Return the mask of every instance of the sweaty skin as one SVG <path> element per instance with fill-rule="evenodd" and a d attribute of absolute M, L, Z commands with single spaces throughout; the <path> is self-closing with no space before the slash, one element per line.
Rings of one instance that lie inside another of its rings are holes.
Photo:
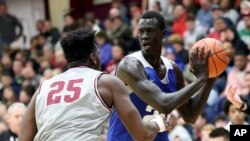
<path fill-rule="evenodd" d="M 181 71 L 177 65 L 173 63 L 174 70 L 177 82 L 177 89 L 179 90 L 173 93 L 166 94 L 159 89 L 155 84 L 147 79 L 146 73 L 143 66 L 141 62 L 136 59 L 132 58 L 126 58 L 121 61 L 117 69 L 117 75 L 123 82 L 131 87 L 137 96 L 157 110 L 165 114 L 169 114 L 172 110 L 177 109 L 184 120 L 189 123 L 194 123 L 198 117 L 201 113 L 206 102 L 213 85 L 216 79 L 215 78 L 209 79 L 208 76 L 208 57 L 210 53 L 209 51 L 205 52 L 203 47 L 201 47 L 200 50 L 196 49 L 189 55 L 193 64 L 193 68 L 194 74 L 199 77 L 195 81 L 188 85 L 184 87 L 184 79 Z M 139 24 L 139 29 L 138 38 L 142 47 L 141 51 L 144 57 L 147 61 L 156 71 L 159 78 L 162 79 L 166 76 L 166 69 L 160 57 L 161 56 L 162 40 L 165 34 L 165 30 L 160 30 L 158 22 L 156 18 L 152 18 L 150 19 L 140 19 Z M 201 52 L 200 56 L 197 52 Z"/>

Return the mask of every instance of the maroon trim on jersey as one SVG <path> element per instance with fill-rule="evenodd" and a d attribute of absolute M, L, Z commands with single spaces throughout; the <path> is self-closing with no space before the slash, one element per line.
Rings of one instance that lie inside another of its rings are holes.
<path fill-rule="evenodd" d="M 94 85 L 95 93 L 97 97 L 100 101 L 104 107 L 110 111 L 112 111 L 112 109 L 104 102 L 99 93 L 97 87 L 97 81 L 101 75 L 105 74 L 107 73 L 101 73 L 95 78 Z"/>

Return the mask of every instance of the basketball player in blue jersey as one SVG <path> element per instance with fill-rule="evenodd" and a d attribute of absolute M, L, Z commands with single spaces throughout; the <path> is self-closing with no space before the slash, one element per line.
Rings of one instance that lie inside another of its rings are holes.
<path fill-rule="evenodd" d="M 181 71 L 177 65 L 171 61 L 161 56 L 162 44 L 162 40 L 166 34 L 164 18 L 157 12 L 148 11 L 144 13 L 139 21 L 138 37 L 141 47 L 141 51 L 136 52 L 125 57 L 118 66 L 116 74 L 132 91 L 130 97 L 133 103 L 139 111 L 141 116 L 144 120 L 148 120 L 154 114 L 162 113 L 167 115 L 176 108 L 184 120 L 189 123 L 194 123 L 202 111 L 214 83 L 216 79 L 208 79 L 208 57 L 211 51 L 204 52 L 204 48 L 196 49 L 190 54 L 192 65 L 192 72 L 198 77 L 195 81 L 184 87 L 184 79 Z M 110 119 L 110 124 L 108 132 L 107 141 L 133 141 L 132 137 L 129 134 L 118 116 L 115 107 Z M 155 141 L 168 141 L 168 132 L 163 132 L 156 135 Z M 197 55 L 199 51 L 201 55 Z"/>

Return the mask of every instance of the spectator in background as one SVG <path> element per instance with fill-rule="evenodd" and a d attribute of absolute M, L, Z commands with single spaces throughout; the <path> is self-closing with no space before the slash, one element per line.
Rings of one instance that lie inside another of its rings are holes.
<path fill-rule="evenodd" d="M 223 128 L 216 128 L 213 130 L 212 131 L 209 135 L 209 141 L 230 141 L 230 132 Z"/>
<path fill-rule="evenodd" d="M 224 128 L 225 127 L 227 123 L 227 119 L 226 115 L 222 114 L 218 115 L 215 117 L 215 123 L 214 124 L 216 128 L 220 128 L 220 127 Z"/>
<path fill-rule="evenodd" d="M 65 14 L 64 17 L 64 26 L 62 31 L 65 32 L 67 32 L 77 29 L 77 27 L 75 23 L 74 18 L 69 14 Z"/>
<path fill-rule="evenodd" d="M 112 38 L 112 32 L 113 24 L 111 18 L 106 18 L 104 21 L 104 31 L 108 39 L 108 40 L 112 40 L 113 36 Z"/>
<path fill-rule="evenodd" d="M 246 85 L 243 75 L 248 71 L 250 71 L 250 61 L 249 63 L 247 56 L 248 58 L 249 53 L 244 51 L 237 51 L 235 54 L 234 58 L 234 62 L 235 66 L 232 70 L 228 75 L 227 78 L 227 82 L 226 86 L 225 91 L 224 91 L 222 96 L 226 96 L 226 94 L 230 86 L 238 87 L 236 88 L 238 89 L 236 93 L 236 94 L 243 95 L 247 95 L 248 93 L 248 87 L 247 89 Z"/>
<path fill-rule="evenodd" d="M 112 50 L 112 60 L 110 61 L 109 62 L 106 67 L 105 71 L 109 74 L 115 75 L 115 72 L 118 65 L 121 60 L 125 55 L 124 49 L 123 49 L 121 45 L 117 44 L 115 45 L 113 45 Z"/>
<path fill-rule="evenodd" d="M 214 19 L 213 26 L 213 27 L 210 32 L 207 36 L 207 37 L 212 38 L 214 38 L 218 40 L 221 40 L 221 34 L 227 27 L 227 25 L 224 17 L 220 17 L 216 19 Z"/>
<path fill-rule="evenodd" d="M 204 124 L 206 125 L 202 126 L 201 131 L 201 136 L 200 141 L 209 141 L 209 135 L 212 131 L 213 129 L 214 131 L 215 127 L 213 124 Z"/>
<path fill-rule="evenodd" d="M 196 19 L 199 25 L 200 25 L 204 28 L 206 29 L 204 30 L 208 30 L 208 28 L 212 26 L 213 22 L 212 11 L 212 7 L 211 7 L 212 5 L 211 0 L 200 0 L 200 4 L 201 8 L 198 11 L 196 17 Z"/>
<path fill-rule="evenodd" d="M 2 86 L 0 89 L 0 101 L 4 100 L 3 99 L 3 94 L 4 88 L 12 86 L 11 85 L 13 80 L 12 79 L 11 75 L 7 73 L 2 73 L 0 77 L 0 81 Z"/>
<path fill-rule="evenodd" d="M 32 97 L 35 92 L 35 88 L 32 86 L 25 86 L 27 87 L 23 87 L 20 92 L 19 99 L 19 101 L 23 103 L 27 106 L 29 105 L 27 104 L 29 104 Z"/>
<path fill-rule="evenodd" d="M 44 27 L 42 33 L 46 38 L 48 42 L 52 44 L 53 45 L 55 45 L 58 41 L 60 38 L 60 34 L 58 29 L 54 27 L 52 27 L 51 22 L 48 20 L 47 19 L 44 23 Z"/>
<path fill-rule="evenodd" d="M 137 3 L 131 3 L 129 8 L 131 19 L 132 20 L 139 21 L 140 16 L 141 18 L 142 13 L 141 9 L 138 5 Z"/>
<path fill-rule="evenodd" d="M 222 8 L 224 15 L 224 17 L 228 18 L 232 21 L 235 26 L 238 21 L 239 17 L 239 16 L 238 12 L 234 9 L 233 9 L 235 5 L 235 0 L 221 0 L 220 3 L 220 7 Z"/>
<path fill-rule="evenodd" d="M 96 42 L 98 46 L 98 47 L 100 50 L 100 56 L 101 66 L 101 70 L 105 70 L 105 69 L 107 65 L 112 59 L 112 46 L 111 44 L 107 42 L 107 37 L 104 31 L 101 31 L 97 33 L 96 36 Z"/>
<path fill-rule="evenodd" d="M 99 24 L 99 20 L 95 18 L 95 14 L 93 12 L 90 12 L 86 13 L 84 18 L 85 22 L 85 23 L 84 27 L 88 27 L 97 32 L 99 32 L 101 30 L 98 24 Z"/>
<path fill-rule="evenodd" d="M 152 11 L 159 12 L 160 14 L 164 13 L 162 11 L 162 8 L 160 7 L 162 7 L 160 2 L 158 1 L 154 1 L 152 7 Z"/>
<path fill-rule="evenodd" d="M 43 33 L 44 27 L 44 21 L 40 19 L 41 20 L 37 20 L 36 22 L 36 26 L 37 34 L 39 35 Z"/>
<path fill-rule="evenodd" d="M 165 7 L 164 8 L 163 11 L 163 15 L 166 21 L 166 24 L 167 28 L 172 28 L 172 24 L 174 20 L 174 18 L 173 14 L 174 8 L 177 4 L 177 0 L 167 0 L 167 4 L 161 6 Z"/>
<path fill-rule="evenodd" d="M 11 70 L 12 60 L 10 56 L 10 53 L 6 51 L 7 52 L 3 52 L 3 54 L 1 58 L 1 62 L 3 69 L 3 71 L 9 72 Z"/>
<path fill-rule="evenodd" d="M 226 28 L 226 30 L 222 31 L 221 36 L 221 41 L 227 42 L 231 42 L 233 46 L 233 48 L 236 48 L 234 49 L 238 51 L 241 50 L 245 51 L 247 52 L 248 50 L 247 45 L 242 41 L 237 32 L 235 28 L 233 27 L 230 27 Z"/>
<path fill-rule="evenodd" d="M 7 121 L 9 128 L 10 129 L 0 134 L 0 140 L 3 141 L 17 141 L 18 139 L 18 135 L 20 127 L 20 124 L 26 110 L 26 106 L 22 103 L 18 102 L 14 103 L 8 108 L 8 117 Z"/>
<path fill-rule="evenodd" d="M 230 131 L 230 125 L 248 125 L 250 124 L 245 121 L 246 115 L 246 114 L 238 109 L 237 108 L 237 107 L 233 105 L 230 101 L 226 100 L 224 106 L 224 110 L 225 114 L 229 117 L 229 121 L 225 127 L 224 128 L 229 131 Z"/>
<path fill-rule="evenodd" d="M 126 41 L 130 40 L 132 37 L 132 35 L 130 27 L 125 23 L 124 22 L 120 16 L 112 18 L 113 25 L 112 34 L 112 40 L 116 39 Z"/>
<path fill-rule="evenodd" d="M 22 70 L 24 67 L 21 60 L 14 60 L 12 65 L 12 69 L 13 75 L 12 73 L 13 81 L 12 86 L 16 97 L 19 97 L 19 93 L 21 88 L 22 83 L 24 80 L 23 76 L 22 75 Z"/>
<path fill-rule="evenodd" d="M 170 60 L 174 61 L 180 68 L 182 70 L 183 70 L 185 66 L 184 62 L 179 58 L 181 57 L 177 57 L 177 56 L 174 49 L 172 44 L 170 45 L 166 46 L 168 47 L 163 47 L 162 50 L 162 56 L 163 56 L 169 59 Z"/>
<path fill-rule="evenodd" d="M 4 104 L 8 107 L 12 104 L 17 101 L 17 97 L 16 97 L 12 87 L 10 86 L 6 86 L 8 87 L 4 87 L 3 92 L 3 96 L 2 100 L 3 104 Z"/>
<path fill-rule="evenodd" d="M 188 13 L 193 15 L 197 15 L 196 14 L 198 10 L 198 6 L 196 1 L 194 0 L 182 0 L 182 2 L 187 12 Z"/>
<path fill-rule="evenodd" d="M 250 114 L 250 71 L 248 71 L 247 73 L 246 71 L 245 77 L 244 75 L 245 80 L 248 90 L 248 95 L 247 95 L 244 97 L 240 97 L 239 95 L 235 94 L 235 93 L 237 89 L 237 87 L 234 88 L 230 87 L 227 94 L 227 99 L 237 107 L 237 109 L 240 109 L 241 111 L 247 113 L 245 114 Z"/>
<path fill-rule="evenodd" d="M 205 35 L 205 33 L 203 31 L 202 27 L 198 25 L 195 25 L 195 17 L 191 14 L 189 14 L 186 19 L 185 23 L 186 29 L 183 36 L 184 42 L 184 48 L 187 50 L 189 50 L 197 40 L 198 38 L 199 37 Z"/>
<path fill-rule="evenodd" d="M 246 14 L 250 13 L 250 1 L 246 0 L 242 0 L 244 1 L 241 1 L 240 6 L 240 12 L 241 16 Z M 245 28 L 245 24 L 243 19 L 241 18 L 242 19 L 238 22 L 237 26 L 237 30 L 238 32 Z"/>
<path fill-rule="evenodd" d="M 187 64 L 189 61 L 189 55 L 187 50 L 185 49 L 184 48 L 184 44 L 183 39 L 180 35 L 176 34 L 172 34 L 174 35 L 169 36 L 168 40 L 168 44 L 169 42 L 172 46 L 175 52 L 177 58 L 175 59 L 179 59 L 185 64 Z"/>
<path fill-rule="evenodd" d="M 13 16 L 8 13 L 7 6 L 4 2 L 0 2 L 0 53 L 1 51 L 2 46 L 7 46 L 11 44 L 11 43 L 17 39 L 22 36 L 23 30 L 23 28 L 20 22 L 17 18 Z M 16 28 L 18 28 L 19 33 L 16 33 Z"/>
<path fill-rule="evenodd" d="M 128 17 L 127 19 L 128 12 L 127 7 L 122 4 L 122 0 L 112 0 L 111 7 L 111 8 L 115 8 L 119 10 L 119 15 L 115 15 L 117 16 L 121 16 L 124 22 L 125 21 L 127 24 L 128 22 Z"/>
<path fill-rule="evenodd" d="M 250 48 L 249 49 L 250 45 L 250 13 L 245 13 L 247 14 L 243 14 L 242 16 L 245 26 L 245 28 L 243 28 L 239 31 L 239 35 L 242 40 L 243 40 L 246 45 L 247 43 L 249 50 Z"/>
<path fill-rule="evenodd" d="M 224 14 L 222 8 L 221 9 L 220 5 L 216 4 L 213 4 L 211 8 L 212 8 L 212 13 L 213 19 L 216 19 L 220 17 L 223 17 Z"/>
<path fill-rule="evenodd" d="M 174 18 L 172 29 L 172 32 L 175 34 L 180 34 L 178 35 L 183 36 L 184 33 L 186 29 L 186 27 L 182 25 L 185 25 L 186 18 L 187 16 L 186 11 L 183 5 L 177 4 L 179 5 L 176 5 L 173 12 Z"/>

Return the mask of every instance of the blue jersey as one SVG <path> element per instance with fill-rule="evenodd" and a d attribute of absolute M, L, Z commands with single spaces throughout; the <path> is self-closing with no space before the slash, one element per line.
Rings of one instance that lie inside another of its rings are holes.
<path fill-rule="evenodd" d="M 167 70 L 164 79 L 160 80 L 158 76 L 156 71 L 154 69 L 144 58 L 141 52 L 141 51 L 132 54 L 126 57 L 131 57 L 135 58 L 140 61 L 143 65 L 145 69 L 145 71 L 147 75 L 148 80 L 152 81 L 154 83 L 164 92 L 168 93 L 175 92 L 176 90 L 176 81 L 175 76 L 171 62 L 171 61 L 163 57 L 162 56 L 162 60 Z M 130 135 L 123 124 L 119 118 L 118 114 L 114 108 L 111 115 L 110 119 L 110 123 L 107 137 L 107 141 L 133 141 L 132 137 Z M 152 117 L 152 115 L 158 114 L 160 113 L 143 101 L 132 92 L 130 95 L 131 100 L 139 112 L 142 118 L 146 121 Z M 163 133 L 158 133 L 154 141 L 168 141 L 168 133 L 166 132 L 161 132 Z"/>

